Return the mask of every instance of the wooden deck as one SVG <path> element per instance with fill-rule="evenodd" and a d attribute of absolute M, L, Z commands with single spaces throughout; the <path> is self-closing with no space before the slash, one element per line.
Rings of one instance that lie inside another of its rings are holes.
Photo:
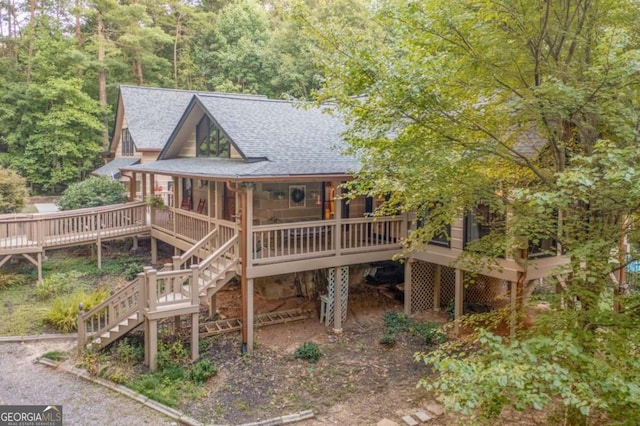
<path fill-rule="evenodd" d="M 7 255 L 42 252 L 44 250 L 86 244 L 97 244 L 102 241 L 150 233 L 150 226 L 147 214 L 147 206 L 143 203 L 139 202 L 91 209 L 86 209 L 45 214 L 15 215 L 0 215 L 0 255 Z"/>

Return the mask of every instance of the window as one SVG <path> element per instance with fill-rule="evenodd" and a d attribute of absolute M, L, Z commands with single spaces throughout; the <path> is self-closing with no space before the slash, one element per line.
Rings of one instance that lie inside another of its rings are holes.
<path fill-rule="evenodd" d="M 230 158 L 230 144 L 228 138 L 224 134 L 211 120 L 206 114 L 196 126 L 196 154 L 200 157 L 215 157 Z"/>
<path fill-rule="evenodd" d="M 504 214 L 497 212 L 491 210 L 490 206 L 480 202 L 476 206 L 473 213 L 465 215 L 464 222 L 464 246 L 466 247 L 468 243 L 479 240 L 493 232 L 499 232 L 504 233 L 505 229 L 505 218 Z"/>
<path fill-rule="evenodd" d="M 529 258 L 534 258 L 555 256 L 558 252 L 558 243 L 555 237 L 550 237 L 546 238 L 541 238 L 536 241 L 528 241 L 527 253 Z M 554 211 L 552 217 L 550 218 L 553 225 L 550 229 L 544 230 L 546 235 L 552 234 L 557 231 L 559 216 L 557 211 Z"/>
<path fill-rule="evenodd" d="M 447 224 L 442 227 L 432 238 L 428 243 L 429 244 L 450 248 L 451 225 Z M 416 225 L 418 228 L 422 228 L 428 220 L 429 214 L 429 209 L 425 209 L 423 213 L 418 215 Z"/>
<path fill-rule="evenodd" d="M 121 148 L 121 152 L 122 156 L 134 156 L 134 146 L 133 139 L 131 136 L 128 128 L 123 128 L 121 134 L 121 143 L 120 141 Z"/>

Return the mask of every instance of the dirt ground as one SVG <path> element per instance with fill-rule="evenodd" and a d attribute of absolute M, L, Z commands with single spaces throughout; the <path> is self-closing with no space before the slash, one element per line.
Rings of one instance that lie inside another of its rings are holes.
<path fill-rule="evenodd" d="M 216 337 L 205 344 L 201 356 L 209 358 L 219 367 L 219 373 L 205 384 L 210 395 L 206 399 L 185 404 L 180 408 L 201 421 L 217 424 L 237 424 L 262 420 L 310 409 L 315 413 L 315 418 L 301 423 L 307 425 L 374 425 L 385 417 L 401 424 L 401 416 L 414 413 L 434 400 L 423 388 L 416 388 L 417 381 L 430 373 L 426 365 L 413 361 L 413 353 L 428 349 L 419 338 L 401 334 L 394 348 L 380 345 L 384 312 L 390 310 L 402 311 L 402 302 L 390 298 L 380 292 L 380 288 L 363 284 L 350 287 L 347 319 L 341 334 L 335 334 L 318 320 L 319 302 L 296 297 L 271 301 L 256 297 L 256 312 L 261 313 L 295 308 L 314 309 L 314 316 L 306 320 L 261 328 L 256 331 L 255 350 L 253 356 L 240 356 L 240 336 L 231 334 Z M 229 286 L 218 295 L 219 311 L 228 317 L 234 317 L 239 307 L 239 291 L 237 286 Z M 294 358 L 295 349 L 307 341 L 318 343 L 322 356 L 316 364 Z M 444 322 L 446 317 L 433 314 L 430 320 Z M 442 418 L 429 424 L 444 424 Z"/>

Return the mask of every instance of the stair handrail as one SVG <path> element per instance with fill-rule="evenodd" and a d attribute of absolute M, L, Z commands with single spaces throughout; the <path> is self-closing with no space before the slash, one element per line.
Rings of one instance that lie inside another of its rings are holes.
<path fill-rule="evenodd" d="M 203 247 L 215 237 L 219 233 L 219 228 L 216 227 L 204 237 L 180 256 L 174 256 L 174 269 L 182 269 L 185 263 L 199 251 Z"/>
<path fill-rule="evenodd" d="M 81 304 L 77 319 L 78 337 L 78 347 L 83 348 L 87 343 L 88 334 L 93 335 L 98 335 L 110 329 L 121 321 L 139 310 L 143 301 L 143 295 L 145 276 L 145 272 L 137 274 L 137 277 L 122 288 L 112 294 L 103 301 L 86 312 Z M 125 310 L 116 315 L 116 304 L 120 296 L 124 295 L 129 292 L 133 292 L 134 299 L 134 303 Z M 91 331 L 87 329 L 87 322 L 90 318 L 92 321 Z M 136 289 L 138 293 L 136 296 Z"/>
<path fill-rule="evenodd" d="M 237 252 L 237 243 L 239 239 L 239 234 L 236 234 L 204 260 L 198 264 L 198 273 L 202 272 L 209 268 L 213 262 L 230 252 L 232 253 L 232 257 L 222 270 L 217 271 L 216 275 L 210 278 L 209 283 L 199 288 L 200 291 L 208 287 L 210 282 L 214 282 L 217 278 L 225 273 L 238 263 L 239 259 Z M 237 253 L 233 253 L 234 250 Z"/>

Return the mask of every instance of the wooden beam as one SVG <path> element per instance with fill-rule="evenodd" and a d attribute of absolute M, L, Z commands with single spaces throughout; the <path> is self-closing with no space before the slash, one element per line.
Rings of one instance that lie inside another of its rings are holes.
<path fill-rule="evenodd" d="M 463 313 L 464 284 L 464 274 L 462 270 L 456 267 L 455 272 L 455 283 L 454 306 L 454 333 L 459 336 L 460 330 L 459 320 Z"/>
<path fill-rule="evenodd" d="M 340 265 L 335 267 L 334 298 L 334 325 L 333 332 L 337 334 L 342 333 L 342 305 L 341 301 L 342 297 L 342 269 Z"/>
<path fill-rule="evenodd" d="M 409 260 L 405 261 L 404 298 L 404 311 L 406 315 L 412 315 L 412 276 L 413 262 Z"/>
<path fill-rule="evenodd" d="M 254 279 L 247 279 L 247 344 L 247 351 L 249 354 L 253 354 L 254 344 Z"/>

